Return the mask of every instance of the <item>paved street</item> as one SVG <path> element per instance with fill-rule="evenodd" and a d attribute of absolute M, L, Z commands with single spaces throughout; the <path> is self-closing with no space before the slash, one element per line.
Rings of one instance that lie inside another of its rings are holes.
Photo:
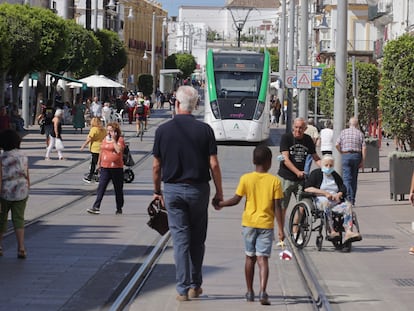
<path fill-rule="evenodd" d="M 27 212 L 28 219 L 66 202 L 72 202 L 69 208 L 50 215 L 33 228 L 27 230 L 28 258 L 24 261 L 15 259 L 15 236 L 7 237 L 3 244 L 5 254 L 0 260 L 0 310 L 101 310 L 133 267 L 144 260 L 143 254 L 150 249 L 158 235 L 146 226 L 146 207 L 152 195 L 151 167 L 152 156 L 134 169 L 136 176 L 133 183 L 125 185 L 125 208 L 122 217 L 115 215 L 113 194 L 110 190 L 103 203 L 101 216 L 86 215 L 85 209 L 93 203 L 94 195 L 87 192 L 96 188 L 95 184 L 84 184 L 81 180 L 88 166 L 89 153 L 78 149 L 87 134 L 74 134 L 71 126 L 64 126 L 65 161 L 44 161 L 45 146 L 43 138 L 35 127 L 29 129 L 29 133 L 24 139 L 22 147 L 30 157 L 32 187 Z M 368 170 L 360 175 L 356 209 L 364 241 L 355 244 L 351 253 L 340 253 L 325 241 L 321 252 L 316 251 L 314 235 L 304 251 L 316 276 L 325 291 L 334 310 L 411 310 L 414 291 L 414 256 L 408 255 L 408 248 L 414 244 L 414 233 L 410 225 L 414 218 L 414 210 L 407 202 L 390 200 L 389 189 L 388 153 L 394 148 L 384 142 L 380 154 L 380 172 Z M 246 303 L 243 297 L 245 292 L 243 247 L 240 232 L 241 205 L 220 211 L 210 210 L 210 216 L 203 288 L 204 292 L 200 299 L 182 303 L 176 302 L 173 259 L 170 244 L 139 295 L 129 310 L 255 310 L 265 308 L 258 303 Z M 277 255 L 279 250 L 275 249 L 271 259 L 269 290 L 273 310 L 311 310 L 310 299 L 294 261 L 280 261 Z M 225 196 L 232 196 L 241 173 L 252 169 L 251 160 L 252 146 L 219 146 L 219 155 L 222 167 Z M 151 147 L 156 125 L 168 118 L 167 112 L 156 112 L 150 120 L 150 127 L 142 143 L 134 137 L 135 127 L 127 124 L 123 127 L 135 159 L 140 159 Z M 272 132 L 272 141 L 277 143 L 283 128 L 274 128 Z M 270 172 L 276 173 L 279 165 L 275 162 Z M 274 155 L 278 154 L 278 146 L 271 146 Z M 57 176 L 45 180 L 51 173 Z"/>

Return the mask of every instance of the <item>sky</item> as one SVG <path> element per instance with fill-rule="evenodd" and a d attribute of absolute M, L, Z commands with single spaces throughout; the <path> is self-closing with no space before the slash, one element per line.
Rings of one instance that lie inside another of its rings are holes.
<path fill-rule="evenodd" d="M 157 0 L 157 2 L 161 3 L 164 10 L 168 11 L 168 16 L 178 16 L 178 11 L 180 6 L 184 5 L 199 6 L 224 6 L 226 2 L 226 0 L 200 0 L 196 1 L 192 0 Z"/>

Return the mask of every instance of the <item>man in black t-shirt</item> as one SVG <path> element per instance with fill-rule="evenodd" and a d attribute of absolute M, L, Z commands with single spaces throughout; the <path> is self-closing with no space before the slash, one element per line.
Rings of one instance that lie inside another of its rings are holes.
<path fill-rule="evenodd" d="M 312 155 L 314 161 L 320 166 L 320 159 L 317 153 L 316 154 L 315 144 L 310 136 L 304 133 L 306 129 L 306 121 L 302 118 L 295 118 L 293 125 L 293 133 L 286 133 L 282 136 L 280 146 L 280 151 L 284 159 L 281 161 L 278 174 L 282 182 L 284 197 L 282 201 L 282 220 L 284 224 L 286 212 L 290 202 L 290 198 L 293 192 L 298 200 L 300 198 L 300 193 L 303 188 L 303 183 L 305 176 L 304 170 L 305 166 L 306 158 L 308 154 Z"/>
<path fill-rule="evenodd" d="M 213 202 L 223 201 L 221 174 L 217 153 L 217 146 L 213 130 L 209 125 L 196 119 L 192 114 L 198 98 L 198 92 L 191 86 L 181 86 L 177 91 L 175 103 L 177 114 L 173 119 L 159 126 L 155 133 L 153 152 L 154 157 L 153 167 L 154 198 L 165 202 L 165 206 L 168 212 L 169 228 L 172 236 L 176 271 L 176 288 L 178 293 L 177 300 L 183 301 L 199 297 L 202 292 L 202 269 L 207 231 L 208 209 L 210 193 L 209 181 L 212 177 L 216 190 Z M 164 195 L 161 191 L 161 181 L 164 185 Z"/>

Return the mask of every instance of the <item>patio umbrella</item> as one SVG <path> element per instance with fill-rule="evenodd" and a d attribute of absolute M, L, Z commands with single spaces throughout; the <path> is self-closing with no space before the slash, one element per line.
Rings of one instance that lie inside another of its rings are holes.
<path fill-rule="evenodd" d="M 103 75 L 93 75 L 89 76 L 79 80 L 80 81 L 87 84 L 88 87 L 93 88 L 119 88 L 124 87 L 123 85 L 106 77 Z M 83 86 L 80 83 L 72 82 L 67 84 L 70 86 L 75 87 L 79 87 Z"/>

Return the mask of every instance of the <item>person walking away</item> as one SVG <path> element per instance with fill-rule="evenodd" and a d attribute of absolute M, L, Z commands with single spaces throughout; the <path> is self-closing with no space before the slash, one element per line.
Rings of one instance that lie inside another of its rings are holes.
<path fill-rule="evenodd" d="M 46 106 L 42 106 L 42 110 L 40 114 L 38 115 L 37 119 L 38 123 L 42 121 L 43 123 L 44 121 L 44 133 L 46 140 L 46 146 L 49 146 L 49 140 L 50 135 L 53 130 L 53 125 L 52 121 L 54 117 L 55 111 L 55 110 L 52 106 L 52 101 L 48 100 Z"/>
<path fill-rule="evenodd" d="M 278 174 L 279 178 L 281 179 L 283 192 L 282 209 L 282 220 L 281 227 L 283 231 L 284 226 L 286 211 L 289 206 L 291 195 L 294 194 L 297 200 L 300 200 L 301 194 L 303 190 L 305 174 L 304 169 L 307 155 L 310 154 L 318 166 L 320 166 L 320 159 L 316 151 L 314 142 L 310 136 L 304 133 L 306 128 L 306 121 L 302 118 L 296 118 L 293 123 L 293 128 L 291 133 L 286 133 L 282 135 L 280 145 L 280 150 L 284 160 L 280 162 Z M 279 243 L 283 242 L 284 236 L 280 234 L 281 230 L 279 228 Z"/>
<path fill-rule="evenodd" d="M 102 118 L 102 106 L 99 102 L 98 99 L 99 98 L 95 96 L 91 104 L 90 109 L 91 118 L 96 117 Z"/>
<path fill-rule="evenodd" d="M 73 118 L 73 127 L 75 128 L 75 132 L 76 134 L 79 128 L 80 130 L 81 135 L 83 132 L 83 128 L 85 128 L 85 119 L 86 105 L 84 104 L 80 101 L 81 102 L 78 102 L 72 110 Z"/>
<path fill-rule="evenodd" d="M 178 293 L 177 300 L 184 301 L 199 297 L 202 293 L 202 269 L 206 240 L 210 191 L 209 182 L 212 176 L 216 190 L 214 201 L 223 201 L 221 172 L 217 155 L 217 146 L 213 130 L 209 125 L 196 119 L 192 114 L 198 97 L 197 91 L 192 86 L 181 86 L 177 92 L 176 108 L 177 112 L 176 117 L 158 127 L 156 131 L 153 149 L 153 171 L 154 199 L 164 202 L 168 213 L 169 226 L 173 242 L 174 255 L 176 271 L 176 289 Z M 164 195 L 161 191 L 161 180 L 164 185 Z"/>
<path fill-rule="evenodd" d="M 151 110 L 151 102 L 148 96 L 144 96 L 145 115 L 144 126 L 144 130 L 147 131 L 148 119 L 150 118 Z"/>
<path fill-rule="evenodd" d="M 175 109 L 176 101 L 176 91 L 174 91 L 169 100 L 170 108 L 171 111 L 172 109 L 172 117 L 174 117 L 176 113 Z"/>
<path fill-rule="evenodd" d="M 11 217 L 17 241 L 17 258 L 21 259 L 25 259 L 27 255 L 24 240 L 24 215 L 27 201 L 29 194 L 30 183 L 28 163 L 28 158 L 20 149 L 21 137 L 15 130 L 7 129 L 0 133 L 0 147 L 3 151 L 0 156 L 0 210 L 0 256 L 3 256 L 3 250 L 2 246 L 3 234 L 8 230 L 8 213 L 11 212 Z"/>
<path fill-rule="evenodd" d="M 254 301 L 255 296 L 253 288 L 254 273 L 256 261 L 258 264 L 260 285 L 259 300 L 262 305 L 271 305 L 266 289 L 269 275 L 269 268 L 268 259 L 270 258 L 274 233 L 274 218 L 276 217 L 280 232 L 279 236 L 283 236 L 282 224 L 281 201 L 283 194 L 280 178 L 269 173 L 272 161 L 272 155 L 271 151 L 267 146 L 259 145 L 253 150 L 253 163 L 255 166 L 255 171 L 241 176 L 235 195 L 230 199 L 216 203 L 215 208 L 219 210 L 223 207 L 237 205 L 245 195 L 246 200 L 242 217 L 242 234 L 244 239 L 245 249 L 245 274 L 247 289 L 245 296 L 247 301 Z"/>
<path fill-rule="evenodd" d="M 309 118 L 305 132 L 305 134 L 309 135 L 312 139 L 315 145 L 315 147 L 318 143 L 319 138 L 319 134 L 318 130 L 314 125 L 314 120 L 313 118 Z M 308 154 L 307 156 L 304 170 L 306 175 L 309 175 L 312 164 L 312 159 L 313 161 L 312 155 Z"/>
<path fill-rule="evenodd" d="M 56 140 L 58 139 L 62 140 L 62 124 L 63 110 L 58 108 L 55 112 L 54 117 L 52 120 L 52 126 L 53 124 L 52 130 L 49 136 L 49 144 L 46 150 L 45 160 L 49 160 L 50 158 L 50 154 L 54 146 L 57 151 L 59 160 L 64 160 L 63 154 L 61 149 L 56 149 Z"/>
<path fill-rule="evenodd" d="M 137 103 L 135 99 L 133 94 L 131 93 L 130 92 L 128 100 L 125 103 L 126 108 L 128 113 L 128 116 L 129 124 L 132 124 L 134 112 L 135 107 Z"/>
<path fill-rule="evenodd" d="M 412 176 L 410 189 L 409 200 L 412 206 L 414 206 L 414 172 L 413 170 Z M 414 246 L 412 246 L 409 250 L 409 254 L 412 255 L 414 255 Z"/>
<path fill-rule="evenodd" d="M 144 100 L 142 99 L 138 99 L 137 103 L 134 109 L 134 113 L 136 120 L 136 135 L 137 137 L 140 135 L 141 131 L 144 131 L 144 128 L 141 128 L 141 121 L 144 125 L 147 119 L 147 111 L 149 108 L 144 104 Z"/>
<path fill-rule="evenodd" d="M 332 154 L 333 152 L 333 125 L 331 120 L 326 120 L 324 126 L 325 126 L 320 132 L 320 147 L 322 155 L 328 154 Z"/>
<path fill-rule="evenodd" d="M 82 152 L 86 146 L 89 145 L 89 149 L 91 154 L 91 160 L 90 165 L 89 172 L 87 176 L 83 178 L 83 181 L 87 183 L 91 183 L 94 173 L 95 175 L 96 166 L 98 161 L 101 145 L 102 142 L 106 135 L 106 131 L 102 124 L 101 118 L 94 117 L 91 121 L 91 128 L 87 137 L 85 141 L 80 148 Z"/>
<path fill-rule="evenodd" d="M 101 150 L 98 158 L 97 167 L 100 171 L 99 183 L 97 191 L 97 196 L 92 208 L 88 208 L 86 212 L 93 214 L 100 214 L 100 206 L 108 185 L 111 180 L 115 189 L 116 212 L 117 215 L 122 214 L 122 210 L 124 203 L 124 195 L 123 190 L 124 180 L 123 165 L 124 167 L 123 158 L 123 151 L 125 147 L 125 143 L 121 131 L 119 124 L 116 122 L 111 122 L 106 126 L 107 135 L 103 140 L 101 144 Z"/>
<path fill-rule="evenodd" d="M 333 222 L 332 211 L 342 215 L 343 215 L 343 226 L 345 235 L 343 244 L 350 242 L 354 242 L 362 240 L 362 238 L 359 232 L 353 232 L 352 204 L 345 199 L 346 195 L 346 188 L 341 177 L 334 169 L 334 158 L 330 155 L 323 155 L 321 162 L 321 168 L 318 168 L 312 171 L 305 183 L 305 191 L 316 194 L 316 202 L 317 208 L 324 211 L 327 216 L 329 231 L 328 240 L 332 241 L 339 237 L 340 233 L 335 231 Z"/>
<path fill-rule="evenodd" d="M 349 127 L 342 130 L 336 142 L 336 148 L 342 155 L 342 175 L 347 191 L 347 198 L 354 206 L 357 190 L 358 170 L 363 167 L 366 155 L 366 146 L 363 133 L 358 128 L 358 120 L 355 116 L 349 119 Z"/>

